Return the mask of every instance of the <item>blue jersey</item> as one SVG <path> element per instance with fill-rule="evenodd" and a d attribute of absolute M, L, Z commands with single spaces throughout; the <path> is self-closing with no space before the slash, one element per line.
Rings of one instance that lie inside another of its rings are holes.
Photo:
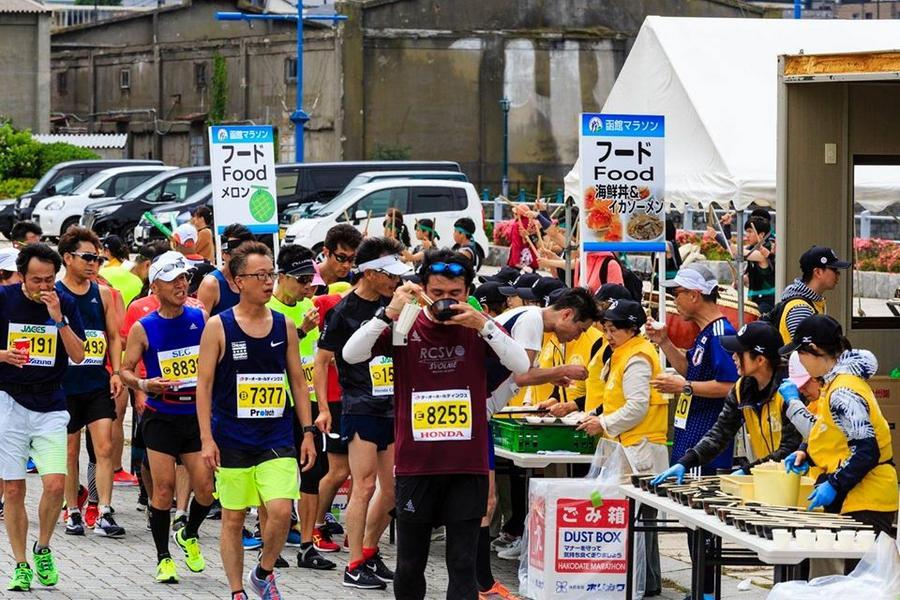
<path fill-rule="evenodd" d="M 23 293 L 22 284 L 0 286 L 0 344 L 3 350 L 11 347 L 14 340 L 27 337 L 31 343 L 29 362 L 21 368 L 5 363 L 0 363 L 0 389 L 6 392 L 21 405 L 32 411 L 43 412 L 66 410 L 65 393 L 62 388 L 62 381 L 68 365 L 68 356 L 62 343 L 57 329 L 44 304 L 30 299 Z M 61 312 L 78 338 L 85 339 L 80 314 L 73 298 L 66 292 L 60 292 L 59 296 Z"/>
<path fill-rule="evenodd" d="M 735 382 L 739 377 L 731 354 L 720 345 L 719 337 L 727 335 L 735 335 L 735 330 L 727 319 L 722 317 L 710 323 L 700 332 L 686 355 L 688 365 L 686 379 L 691 382 L 702 381 Z M 683 427 L 678 427 L 678 416 L 676 412 L 676 425 L 671 460 L 673 465 L 690 449 L 703 438 L 715 423 L 724 405 L 725 397 L 710 398 L 694 395 L 690 402 L 687 417 Z M 733 454 L 733 443 L 730 443 L 718 457 L 704 467 L 706 473 L 714 474 L 716 469 L 731 469 Z"/>
<path fill-rule="evenodd" d="M 217 303 L 210 312 L 210 316 L 214 316 L 223 312 L 237 305 L 240 299 L 240 294 L 232 291 L 224 275 L 220 270 L 216 269 L 210 273 L 217 281 L 219 289 L 219 299 Z"/>
<path fill-rule="evenodd" d="M 91 282 L 88 291 L 83 294 L 77 294 L 65 286 L 61 280 L 56 285 L 57 293 L 68 293 L 75 301 L 81 316 L 84 333 L 85 358 L 80 364 L 70 363 L 63 380 L 63 387 L 67 395 L 87 393 L 109 388 L 109 374 L 106 368 L 108 342 L 104 309 L 99 287 L 96 283 Z"/>
<path fill-rule="evenodd" d="M 257 338 L 247 335 L 236 322 L 233 308 L 220 314 L 225 336 L 224 356 L 216 366 L 212 397 L 212 431 L 215 442 L 221 448 L 253 452 L 294 446 L 292 408 L 288 398 L 285 380 L 287 351 L 297 352 L 296 348 L 286 349 L 286 323 L 284 315 L 270 310 L 273 322 L 271 330 L 265 337 Z"/>
<path fill-rule="evenodd" d="M 148 345 L 142 356 L 147 378 L 162 377 L 180 382 L 179 386 L 159 395 L 147 397 L 147 408 L 164 414 L 187 415 L 196 415 L 196 402 L 197 362 L 199 357 L 200 339 L 205 323 L 202 309 L 185 306 L 181 315 L 173 318 L 164 318 L 156 310 L 139 320 L 146 333 Z"/>

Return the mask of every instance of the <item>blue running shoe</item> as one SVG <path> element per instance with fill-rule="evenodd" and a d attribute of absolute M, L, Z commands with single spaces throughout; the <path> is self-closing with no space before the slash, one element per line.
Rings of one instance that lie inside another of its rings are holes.
<path fill-rule="evenodd" d="M 319 529 L 325 530 L 327 529 L 328 533 L 333 536 L 336 535 L 340 535 L 344 534 L 344 529 L 339 522 L 335 516 L 331 512 L 326 512 L 325 517 L 325 527 Z"/>
<path fill-rule="evenodd" d="M 301 547 L 302 540 L 300 532 L 293 528 L 289 530 L 289 531 L 285 545 L 289 547 Z"/>
<path fill-rule="evenodd" d="M 243 543 L 243 547 L 245 551 L 256 550 L 262 547 L 262 540 L 252 535 L 250 531 L 246 529 L 243 529 L 243 535 L 242 533 Z"/>
<path fill-rule="evenodd" d="M 274 572 L 269 574 L 265 579 L 259 579 L 256 574 L 256 567 L 252 567 L 247 576 L 247 581 L 250 588 L 258 595 L 261 600 L 283 600 L 283 596 L 280 593 L 276 585 L 275 576 Z"/>

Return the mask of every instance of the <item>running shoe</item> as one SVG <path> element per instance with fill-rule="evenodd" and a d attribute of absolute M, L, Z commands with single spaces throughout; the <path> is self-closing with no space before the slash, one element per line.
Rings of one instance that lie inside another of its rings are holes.
<path fill-rule="evenodd" d="M 54 586 L 58 583 L 59 575 L 51 550 L 47 547 L 37 551 L 37 541 L 32 548 L 36 574 L 40 583 L 45 586 Z"/>
<path fill-rule="evenodd" d="M 142 512 L 147 511 L 149 504 L 149 500 L 146 494 L 143 490 L 139 494 L 137 502 L 136 510 Z"/>
<path fill-rule="evenodd" d="M 392 582 L 394 578 L 394 572 L 387 567 L 382 558 L 379 552 L 365 562 L 365 567 L 380 580 L 386 583 Z"/>
<path fill-rule="evenodd" d="M 85 535 L 85 529 L 81 513 L 77 512 L 70 512 L 66 520 L 65 531 L 67 535 L 81 536 Z"/>
<path fill-rule="evenodd" d="M 176 531 L 186 526 L 187 522 L 187 515 L 183 514 L 175 518 L 172 522 L 171 527 L 172 531 Z"/>
<path fill-rule="evenodd" d="M 310 545 L 301 550 L 297 555 L 298 567 L 303 568 L 307 568 L 315 570 L 330 570 L 335 569 L 337 564 L 323 557 L 317 550 L 314 545 Z"/>
<path fill-rule="evenodd" d="M 182 550 L 185 556 L 185 563 L 192 572 L 197 573 L 201 572 L 205 569 L 206 563 L 201 551 L 199 541 L 197 537 L 186 539 L 183 537 L 184 533 L 184 527 L 174 532 L 173 537 L 176 543 Z"/>
<path fill-rule="evenodd" d="M 513 536 L 502 531 L 498 537 L 491 541 L 490 545 L 491 549 L 497 552 L 503 549 L 507 548 L 515 542 L 518 538 L 517 536 Z"/>
<path fill-rule="evenodd" d="M 114 472 L 113 485 L 122 487 L 129 486 L 137 486 L 139 483 L 137 477 L 121 469 Z"/>
<path fill-rule="evenodd" d="M 319 528 L 325 530 L 326 528 L 331 535 L 340 535 L 344 534 L 344 529 L 335 516 L 329 512 L 325 514 L 325 523 L 324 527 Z"/>
<path fill-rule="evenodd" d="M 514 599 L 518 597 L 513 594 L 503 584 L 495 580 L 494 584 L 488 591 L 480 592 L 478 596 L 479 600 L 499 600 Z"/>
<path fill-rule="evenodd" d="M 242 533 L 243 543 L 243 547 L 245 551 L 256 550 L 262 547 L 262 541 L 258 538 L 252 535 L 250 531 L 244 528 Z"/>
<path fill-rule="evenodd" d="M 113 517 L 112 513 L 109 512 L 102 515 L 98 518 L 94 527 L 95 534 L 105 537 L 114 538 L 120 538 L 125 536 L 125 529 L 117 524 Z"/>
<path fill-rule="evenodd" d="M 4 516 L 4 505 L 1 499 L 0 502 L 0 520 L 3 520 Z"/>
<path fill-rule="evenodd" d="M 156 579 L 158 583 L 174 584 L 179 582 L 175 561 L 170 557 L 166 557 L 159 561 L 157 566 Z"/>
<path fill-rule="evenodd" d="M 302 540 L 300 532 L 293 528 L 289 530 L 285 546 L 292 547 L 298 547 L 302 544 Z"/>
<path fill-rule="evenodd" d="M 14 574 L 8 583 L 7 590 L 12 591 L 30 591 L 31 584 L 34 574 L 28 563 L 19 563 L 16 567 Z"/>
<path fill-rule="evenodd" d="M 359 589 L 372 589 L 383 590 L 387 587 L 386 583 L 378 578 L 364 565 L 361 565 L 351 571 L 348 565 L 345 569 L 343 580 L 343 586 L 347 587 L 351 587 Z"/>
<path fill-rule="evenodd" d="M 433 529 L 431 536 L 431 541 L 433 542 L 446 540 L 446 526 L 440 526 Z"/>
<path fill-rule="evenodd" d="M 94 527 L 99 516 L 99 509 L 97 504 L 89 502 L 86 507 L 84 513 L 84 520 L 87 527 Z"/>
<path fill-rule="evenodd" d="M 523 543 L 521 538 L 518 538 L 515 542 L 508 547 L 497 552 L 499 558 L 506 560 L 518 560 L 521 555 Z"/>
<path fill-rule="evenodd" d="M 256 572 L 256 567 L 252 567 L 247 576 L 247 581 L 251 589 L 259 596 L 261 600 L 284 600 L 277 587 L 274 572 L 269 574 L 264 580 L 257 577 Z"/>
<path fill-rule="evenodd" d="M 280 569 L 289 568 L 290 564 L 280 555 L 276 559 L 274 565 L 275 569 Z M 262 557 L 262 550 L 260 549 L 257 555 L 257 562 L 260 562 Z"/>
<path fill-rule="evenodd" d="M 31 457 L 29 457 L 26 466 L 27 473 L 37 473 L 37 469 L 36 465 Z"/>
<path fill-rule="evenodd" d="M 144 514 L 146 514 L 146 530 L 148 531 L 152 531 L 151 519 L 151 515 L 149 511 L 148 511 Z"/>
<path fill-rule="evenodd" d="M 245 592 L 239 592 L 231 596 L 231 600 L 249 600 L 249 598 Z"/>
<path fill-rule="evenodd" d="M 218 500 L 214 500 L 212 505 L 206 518 L 206 520 L 220 520 L 222 511 L 221 506 Z"/>
<path fill-rule="evenodd" d="M 339 552 L 341 548 L 340 545 L 331 540 L 330 535 L 317 528 L 318 529 L 314 529 L 312 537 L 314 546 L 317 551 L 326 553 L 335 552 Z"/>

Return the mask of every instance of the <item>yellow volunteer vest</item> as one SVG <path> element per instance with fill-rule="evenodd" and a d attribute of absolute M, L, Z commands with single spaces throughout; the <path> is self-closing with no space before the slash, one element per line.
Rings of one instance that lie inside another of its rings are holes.
<path fill-rule="evenodd" d="M 596 341 L 602 337 L 599 331 L 592 327 L 574 340 L 566 344 L 561 344 L 554 334 L 545 334 L 543 347 L 539 357 L 538 364 L 539 368 L 552 368 L 568 364 L 581 365 L 587 367 L 591 359 L 591 350 Z M 549 383 L 531 386 L 532 403 L 537 404 L 549 398 L 554 389 L 554 385 Z M 559 400 L 570 400 L 585 396 L 585 381 L 575 381 L 565 391 L 565 397 Z"/>
<path fill-rule="evenodd" d="M 898 507 L 898 479 L 895 467 L 887 462 L 893 459 L 891 437 L 888 425 L 869 385 L 861 378 L 848 374 L 840 374 L 825 387 L 819 412 L 808 442 L 808 455 L 827 474 L 835 472 L 851 455 L 846 437 L 835 423 L 829 409 L 831 396 L 835 389 L 844 388 L 851 390 L 864 398 L 867 403 L 880 454 L 880 464 L 871 470 L 846 496 L 840 512 L 845 513 L 863 510 L 894 512 Z"/>
<path fill-rule="evenodd" d="M 602 404 L 604 387 L 601 380 L 602 372 L 604 365 L 603 357 L 608 347 L 608 342 L 604 339 L 599 351 L 592 356 L 588 366 L 588 378 L 585 383 L 585 412 L 591 412 Z"/>
<path fill-rule="evenodd" d="M 650 362 L 653 378 L 662 371 L 656 348 L 646 338 L 635 336 L 613 352 L 609 362 L 609 368 L 605 378 L 601 378 L 603 412 L 607 415 L 611 414 L 622 408 L 626 401 L 622 385 L 622 381 L 627 363 L 635 356 L 642 356 Z M 667 417 L 668 403 L 659 392 L 650 387 L 650 405 L 646 416 L 639 425 L 614 439 L 624 446 L 632 446 L 646 438 L 653 443 L 666 444 L 668 422 Z"/>
<path fill-rule="evenodd" d="M 780 333 L 785 344 L 791 343 L 791 336 L 788 330 L 787 323 L 787 316 L 791 309 L 800 304 L 804 304 L 809 305 L 810 303 L 805 300 L 799 298 L 795 298 L 786 303 L 780 317 L 779 326 Z M 824 314 L 826 311 L 826 304 L 824 299 L 811 304 L 817 314 Z"/>
<path fill-rule="evenodd" d="M 743 406 L 740 389 L 743 377 L 735 383 L 735 392 L 738 408 L 742 411 L 743 419 L 750 440 L 750 444 L 754 454 L 754 460 L 759 460 L 776 451 L 781 444 L 783 405 L 784 401 L 782 395 L 776 392 L 773 398 L 761 406 L 759 413 L 750 405 Z"/>
<path fill-rule="evenodd" d="M 516 394 L 509 401 L 508 406 L 523 406 L 527 398 L 528 404 L 533 406 L 546 399 L 546 397 L 541 398 L 538 394 L 538 389 L 542 386 L 525 386 L 520 388 Z M 541 362 L 544 352 L 548 345 L 548 341 L 551 337 L 555 338 L 554 334 L 544 333 L 542 349 L 538 356 L 538 366 L 544 366 Z"/>

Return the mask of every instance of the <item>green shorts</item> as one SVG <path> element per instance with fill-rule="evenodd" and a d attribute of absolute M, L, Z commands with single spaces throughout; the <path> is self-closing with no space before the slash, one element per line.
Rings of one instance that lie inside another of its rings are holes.
<path fill-rule="evenodd" d="M 256 507 L 275 499 L 296 500 L 299 496 L 297 462 L 295 458 L 275 458 L 261 463 L 254 467 L 240 468 L 218 468 L 216 472 L 216 491 L 215 496 L 220 502 L 223 509 L 230 510 L 243 510 L 249 507 Z"/>

